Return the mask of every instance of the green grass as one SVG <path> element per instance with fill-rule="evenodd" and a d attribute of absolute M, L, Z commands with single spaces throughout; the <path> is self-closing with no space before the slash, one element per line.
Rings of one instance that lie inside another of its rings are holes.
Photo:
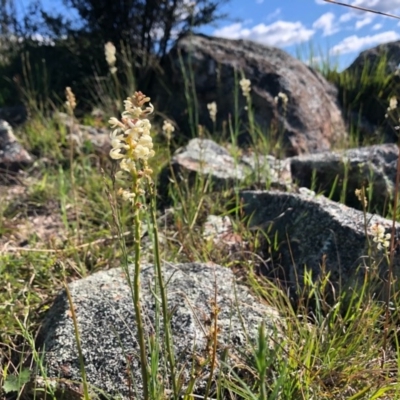
<path fill-rule="evenodd" d="M 158 230 L 163 238 L 160 249 L 162 258 L 169 262 L 210 261 L 232 268 L 239 278 L 268 304 L 276 308 L 285 322 L 285 339 L 265 343 L 263 327 L 259 327 L 259 339 L 247 361 L 245 372 L 222 368 L 215 393 L 210 390 L 211 398 L 278 399 L 400 399 L 399 366 L 400 352 L 397 336 L 397 312 L 388 324 L 384 317 L 385 305 L 371 295 L 372 275 L 366 275 L 364 285 L 347 294 L 330 292 L 329 274 L 315 280 L 307 274 L 302 292 L 295 307 L 279 284 L 263 279 L 254 272 L 263 241 L 254 233 L 249 231 L 242 216 L 237 190 L 251 186 L 261 187 L 256 173 L 246 182 L 214 191 L 211 179 L 201 176 L 192 181 L 189 176 L 183 176 L 181 182 L 170 183 L 169 194 L 171 204 L 175 211 L 168 222 L 159 219 Z M 55 294 L 63 287 L 64 280 L 71 281 L 106 268 L 119 266 L 123 258 L 106 188 L 112 192 L 112 164 L 107 155 L 94 153 L 89 145 L 79 153 L 74 150 L 72 158 L 65 128 L 42 112 L 44 101 L 32 108 L 31 120 L 17 133 L 24 146 L 37 157 L 36 163 L 21 180 L 21 190 L 14 197 L 11 191 L 1 195 L 0 208 L 0 360 L 3 373 L 0 377 L 0 386 L 25 373 L 22 366 L 31 353 L 40 364 L 40 358 L 34 351 L 32 339 Z M 372 89 L 383 103 L 387 105 L 389 78 L 379 66 L 371 79 L 365 71 L 357 78 L 338 73 L 327 61 L 321 70 L 326 77 L 340 86 L 343 104 L 348 112 L 366 107 L 362 100 Z M 215 246 L 202 236 L 203 224 L 209 214 L 228 215 L 233 219 L 235 232 L 247 243 L 247 247 L 233 257 L 229 252 Z M 252 146 L 258 153 L 280 155 L 282 150 L 280 132 L 272 132 L 267 136 L 256 126 L 252 126 Z M 171 150 L 159 134 L 154 140 L 156 155 L 150 162 L 156 182 L 162 167 L 170 162 Z M 234 114 L 231 121 L 227 121 L 230 133 L 222 139 L 218 132 L 205 134 L 222 144 L 233 143 L 232 153 L 236 159 L 241 150 L 234 145 L 243 127 Z M 135 247 L 131 230 L 132 218 L 130 207 L 120 204 L 120 218 L 127 254 L 131 254 Z M 189 107 L 193 136 L 198 132 L 195 95 L 191 90 L 192 71 L 186 71 L 184 88 Z M 357 128 L 353 126 L 351 146 L 380 142 L 379 138 L 359 138 Z M 279 238 L 266 235 L 273 255 L 278 249 Z M 153 262 L 155 256 L 144 247 L 143 258 Z M 108 81 L 99 93 L 107 92 L 114 81 Z M 237 99 L 241 94 L 237 84 L 233 94 Z M 398 293 L 393 293 L 393 303 L 398 306 Z M 155 124 L 152 133 L 160 133 L 161 128 Z M 155 363 L 151 363 L 152 375 L 156 377 Z M 31 229 L 39 221 L 43 229 Z M 107 99 L 108 113 L 114 103 Z M 385 343 L 384 329 L 388 332 L 389 342 Z M 128 76 L 124 79 L 134 85 L 134 80 Z M 36 96 L 26 93 L 34 103 Z M 341 201 L 346 196 L 344 183 Z M 90 117 L 84 116 L 83 121 L 92 121 Z M 152 357 L 158 357 L 156 348 Z"/>

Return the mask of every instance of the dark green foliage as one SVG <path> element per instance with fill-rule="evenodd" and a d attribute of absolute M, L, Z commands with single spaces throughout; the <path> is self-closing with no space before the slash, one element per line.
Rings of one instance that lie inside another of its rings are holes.
<path fill-rule="evenodd" d="M 96 49 L 89 37 L 82 36 L 76 39 L 55 41 L 54 45 L 47 45 L 30 40 L 26 40 L 20 47 L 20 51 L 12 57 L 2 69 L 1 79 L 7 83 L 6 87 L 0 86 L 0 100 L 6 105 L 10 105 L 16 102 L 18 98 L 27 99 L 46 106 L 63 101 L 65 86 L 71 86 L 79 99 L 81 106 L 85 106 L 89 99 L 87 95 L 88 91 L 87 87 L 88 77 L 93 76 L 95 68 L 94 49 L 102 55 L 104 51 L 99 43 Z M 106 65 L 103 70 L 106 71 Z"/>
<path fill-rule="evenodd" d="M 183 0 L 126 0 L 115 2 L 111 2 L 107 0 L 63 0 L 65 5 L 76 10 L 83 22 L 83 27 L 79 30 L 94 33 L 101 42 L 112 41 L 116 46 L 121 42 L 128 43 L 142 55 L 144 61 L 148 54 L 155 54 L 160 57 L 166 54 L 167 48 L 174 36 L 173 32 L 177 30 L 179 36 L 188 32 L 193 28 L 213 22 L 221 16 L 217 14 L 218 8 L 228 0 L 202 0 L 194 2 L 196 9 Z"/>
<path fill-rule="evenodd" d="M 390 97 L 395 96 L 399 98 L 400 94 L 400 77 L 388 67 L 390 60 L 387 54 L 382 50 L 378 57 L 369 59 L 365 58 L 356 65 L 354 64 L 344 71 L 340 73 L 336 71 L 329 71 L 326 75 L 327 79 L 336 84 L 339 90 L 339 100 L 345 113 L 345 116 L 354 129 L 360 131 L 359 140 L 359 144 L 365 144 L 385 142 L 395 142 L 397 139 L 397 132 L 394 128 L 398 121 L 393 121 L 390 117 L 385 119 Z M 369 133 L 365 130 L 359 129 L 361 121 L 366 122 L 379 129 L 374 133 Z"/>
<path fill-rule="evenodd" d="M 104 44 L 110 41 L 114 43 L 119 53 L 123 50 L 133 55 L 132 63 L 129 67 L 137 80 L 140 80 L 140 90 L 150 94 L 149 87 L 154 78 L 160 60 L 166 54 L 174 40 L 200 26 L 210 23 L 223 16 L 217 11 L 221 5 L 230 0 L 202 0 L 196 2 L 196 11 L 183 0 L 127 0 L 116 2 L 104 0 L 63 0 L 65 5 L 81 18 L 74 21 L 66 19 L 64 15 L 50 15 L 38 6 L 33 9 L 34 2 L 28 7 L 30 15 L 25 17 L 23 32 L 24 41 L 18 44 L 18 51 L 9 56 L 7 65 L 0 64 L 0 106 L 16 104 L 21 97 L 27 103 L 26 97 L 40 104 L 46 102 L 45 106 L 54 104 L 59 105 L 64 96 L 65 87 L 70 86 L 79 100 L 78 109 L 85 109 L 93 99 L 93 80 L 108 74 L 108 68 L 104 55 Z M 128 67 L 119 60 L 117 64 L 119 81 L 124 85 L 124 77 L 121 70 Z M 51 44 L 29 38 L 33 37 L 48 38 Z M 28 88 L 29 93 L 20 92 Z"/>

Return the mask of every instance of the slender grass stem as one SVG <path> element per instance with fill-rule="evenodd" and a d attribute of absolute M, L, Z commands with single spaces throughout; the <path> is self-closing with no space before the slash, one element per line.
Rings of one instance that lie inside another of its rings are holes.
<path fill-rule="evenodd" d="M 383 348 L 384 352 L 386 352 L 387 348 L 388 333 L 390 321 L 390 310 L 391 290 L 393 275 L 393 270 L 395 250 L 396 221 L 397 214 L 398 198 L 399 193 L 400 173 L 400 138 L 398 142 L 398 147 L 399 155 L 397 158 L 397 168 L 393 204 L 393 208 L 392 225 L 391 232 L 390 251 L 390 255 L 388 269 L 388 275 L 386 285 L 386 297 L 385 302 L 386 302 L 384 335 Z"/>
<path fill-rule="evenodd" d="M 173 348 L 173 344 L 168 307 L 167 294 L 162 273 L 160 256 L 159 239 L 156 216 L 156 210 L 154 185 L 150 182 L 149 186 L 149 190 L 151 201 L 151 208 L 150 212 L 151 216 L 154 244 L 154 260 L 156 268 L 159 287 L 160 291 L 164 330 L 167 356 L 170 368 L 170 374 L 172 383 L 174 399 L 179 399 L 179 391 L 177 383 L 175 365 L 175 360 Z"/>
<path fill-rule="evenodd" d="M 78 350 L 80 369 L 82 380 L 84 400 L 90 400 L 89 391 L 88 389 L 87 378 L 84 362 L 84 358 L 82 350 L 77 321 L 76 315 L 72 298 L 66 282 L 64 280 L 64 285 L 70 307 L 71 314 L 74 326 L 74 329 L 76 344 Z"/>
<path fill-rule="evenodd" d="M 138 332 L 138 338 L 140 350 L 141 371 L 143 382 L 143 395 L 145 400 L 149 399 L 148 384 L 147 354 L 145 336 L 142 317 L 142 311 L 140 303 L 140 250 L 141 230 L 140 211 L 136 205 L 134 205 L 134 246 L 135 250 L 134 267 L 134 278 L 133 287 L 134 291 L 133 296 L 135 313 Z"/>

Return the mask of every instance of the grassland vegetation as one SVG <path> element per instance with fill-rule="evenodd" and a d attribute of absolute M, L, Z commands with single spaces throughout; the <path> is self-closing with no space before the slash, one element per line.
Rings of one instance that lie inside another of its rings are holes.
<path fill-rule="evenodd" d="M 1 367 L 0 384 L 5 399 L 23 395 L 31 360 L 35 360 L 45 378 L 34 344 L 35 334 L 56 293 L 67 283 L 104 269 L 135 264 L 137 271 L 133 277 L 126 276 L 133 288 L 132 295 L 138 324 L 141 318 L 138 273 L 142 262 L 149 261 L 158 266 L 161 295 L 164 287 L 160 259 L 173 263 L 197 261 L 212 262 L 232 268 L 239 280 L 279 312 L 287 324 L 285 341 L 272 347 L 266 344 L 263 327 L 259 327 L 259 340 L 248 360 L 248 375 L 225 374 L 220 376 L 215 389 L 209 381 L 205 398 L 281 399 L 400 399 L 398 323 L 398 293 L 392 293 L 386 306 L 375 297 L 370 285 L 373 280 L 373 267 L 362 285 L 347 293 L 336 293 L 332 301 L 328 274 L 322 274 L 317 280 L 306 274 L 303 291 L 295 307 L 279 282 L 272 282 L 256 274 L 262 232 L 250 232 L 242 215 L 237 190 L 261 183 L 257 179 L 215 192 L 209 178 L 200 175 L 192 185 L 187 176 L 170 182 L 169 195 L 173 213 L 166 219 L 156 205 L 155 185 L 162 167 L 169 164 L 177 142 L 173 124 L 158 113 L 150 125 L 150 99 L 140 93 L 130 67 L 129 52 L 108 46 L 107 71 L 87 73 L 85 77 L 92 104 L 105 110 L 105 118 L 95 122 L 92 117 L 79 112 L 80 102 L 86 110 L 88 99 L 68 91 L 65 105 L 63 92 L 48 95 L 54 88 L 45 65 L 33 67 L 28 56 L 24 59 L 25 71 L 20 93 L 30 111 L 30 119 L 17 131 L 20 141 L 38 159 L 31 168 L 15 176 L 17 184 L 0 187 L 0 359 Z M 383 56 L 372 72 L 369 66 L 355 76 L 340 72 L 326 64 L 318 66 L 325 77 L 339 86 L 343 109 L 349 114 L 369 107 L 368 101 L 373 93 L 386 111 L 391 99 L 398 94 L 393 78 L 383 67 L 385 60 Z M 233 95 L 246 97 L 250 126 L 244 128 L 234 115 L 228 123 L 230 135 L 208 132 L 194 124 L 196 116 L 190 115 L 193 134 L 209 137 L 230 149 L 235 157 L 242 151 L 236 144 L 237 135 L 244 129 L 250 129 L 253 147 L 261 154 L 280 153 L 281 139 L 278 130 L 268 141 L 252 120 L 251 83 L 245 76 L 238 76 Z M 113 126 L 111 160 L 108 154 L 94 152 L 90 144 L 78 149 L 70 139 L 70 131 L 57 118 L 58 111 L 66 111 L 77 123 L 81 120 L 108 128 L 109 117 Z M 203 223 L 210 214 L 231 216 L 235 232 L 250 246 L 235 257 L 214 246 L 202 234 Z M 145 348 L 147 339 L 142 331 L 139 337 L 145 386 L 144 398 L 161 399 L 162 385 L 154 387 L 154 373 L 146 362 Z M 370 244 L 371 252 L 377 247 L 390 257 L 390 238 L 377 225 L 375 238 Z M 173 353 L 169 351 L 169 377 L 173 383 L 171 398 L 179 398 L 180 390 L 174 367 Z M 352 130 L 351 146 L 381 142 L 380 137 L 360 137 L 356 123 Z M 398 122 L 397 107 L 392 107 L 388 118 L 377 122 L 384 124 Z M 153 252 L 142 233 L 147 230 L 160 246 Z M 279 238 L 267 237 L 271 254 L 279 249 Z M 160 312 L 164 314 L 165 332 L 169 331 L 165 296 Z M 208 107 L 212 121 L 218 113 L 217 105 L 210 103 Z M 193 94 L 188 92 L 188 108 L 196 112 Z M 361 203 L 367 206 L 365 191 L 361 187 L 358 195 Z M 276 100 L 285 104 L 287 100 L 282 93 Z M 124 99 L 125 107 L 121 120 L 116 110 L 122 111 Z M 9 89 L 4 89 L 0 97 L 7 98 Z M 193 71 L 185 71 L 189 81 L 193 75 Z M 388 214 L 398 220 L 398 212 Z M 120 63 L 114 58 L 120 56 L 125 61 Z M 87 389 L 84 397 L 91 398 Z"/>

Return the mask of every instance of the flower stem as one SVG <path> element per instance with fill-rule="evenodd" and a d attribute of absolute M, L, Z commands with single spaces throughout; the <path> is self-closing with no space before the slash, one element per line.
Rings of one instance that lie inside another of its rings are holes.
<path fill-rule="evenodd" d="M 179 396 L 176 377 L 175 364 L 175 360 L 172 343 L 172 339 L 170 322 L 170 318 L 168 310 L 167 296 L 162 273 L 161 267 L 159 243 L 156 215 L 156 206 L 155 202 L 156 196 L 154 190 L 154 186 L 151 182 L 149 185 L 150 189 L 149 191 L 151 200 L 151 215 L 154 244 L 154 259 L 161 298 L 164 330 L 165 334 L 165 343 L 168 360 L 170 366 L 170 370 L 174 399 L 178 399 Z"/>
<path fill-rule="evenodd" d="M 134 294 L 133 292 L 134 300 L 134 306 L 137 326 L 140 351 L 141 371 L 143 382 L 143 399 L 148 400 L 149 399 L 148 384 L 147 354 L 146 349 L 145 335 L 143 326 L 142 313 L 140 302 L 140 243 L 141 239 L 140 218 L 140 211 L 136 204 L 134 207 L 134 245 L 135 249 L 134 270 Z"/>

